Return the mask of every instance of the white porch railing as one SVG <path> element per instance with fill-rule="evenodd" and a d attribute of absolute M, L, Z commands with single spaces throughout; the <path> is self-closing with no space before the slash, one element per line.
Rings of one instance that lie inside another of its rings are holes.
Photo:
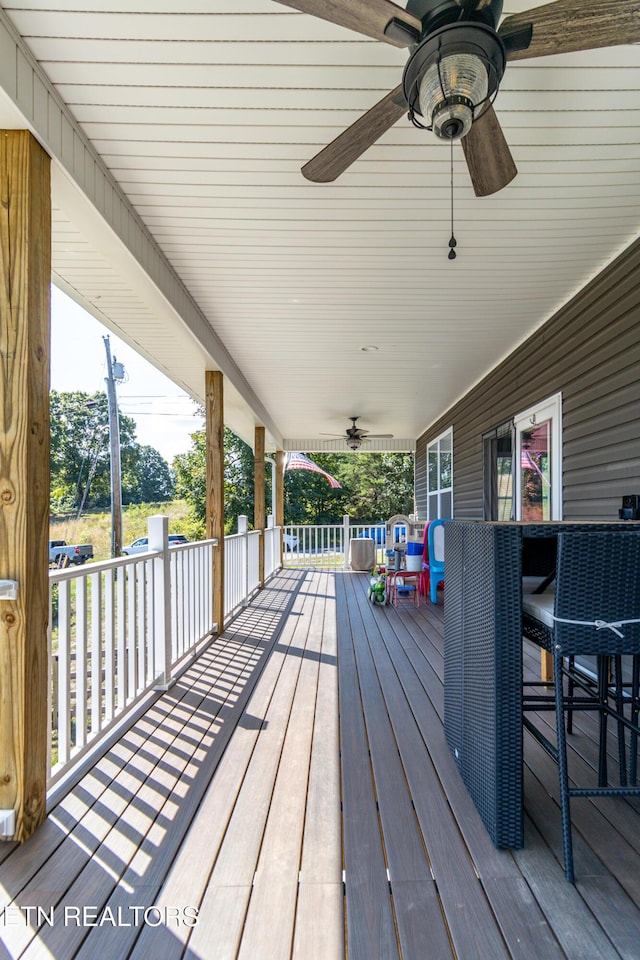
<path fill-rule="evenodd" d="M 279 527 L 269 526 L 264 532 L 265 549 L 264 550 L 264 575 L 266 581 L 280 566 L 280 535 L 281 531 Z"/>
<path fill-rule="evenodd" d="M 177 668 L 213 630 L 213 579 L 215 539 L 167 547 L 168 522 L 164 517 L 149 518 L 149 552 L 81 566 L 49 571 L 50 712 L 52 727 L 50 742 L 50 788 L 149 691 L 168 687 Z M 259 561 L 260 531 L 248 531 L 246 518 L 240 518 L 241 533 L 225 538 L 225 626 L 259 589 Z M 280 567 L 280 528 L 271 527 L 265 531 L 264 579 L 269 577 Z"/>
<path fill-rule="evenodd" d="M 351 539 L 366 537 L 374 539 L 376 546 L 376 563 L 381 564 L 385 562 L 385 553 L 388 546 L 391 550 L 397 541 L 404 542 L 407 537 L 407 525 L 402 522 L 394 523 L 388 543 L 387 538 L 386 523 L 353 523 L 346 514 L 342 523 L 321 525 L 288 525 L 283 528 L 283 564 L 289 566 L 316 568 L 320 567 L 347 568 L 349 564 L 349 548 Z M 421 538 L 425 523 L 418 521 L 411 523 L 411 532 Z"/>
<path fill-rule="evenodd" d="M 155 517 L 149 519 L 150 552 L 82 566 L 50 571 L 49 580 L 50 715 L 53 723 L 50 744 L 50 785 L 113 725 L 116 720 L 149 690 L 169 686 L 172 671 L 212 629 L 212 576 L 216 541 L 212 540 L 166 548 L 167 518 Z"/>
<path fill-rule="evenodd" d="M 384 523 L 352 523 L 346 515 L 342 523 L 321 525 L 288 525 L 283 528 L 283 541 L 284 545 L 283 560 L 285 566 L 293 566 L 345 568 L 349 565 L 349 546 L 351 538 L 372 537 L 376 544 L 376 563 L 383 563 L 385 558 L 386 540 L 386 528 Z"/>
<path fill-rule="evenodd" d="M 248 520 L 246 516 L 238 516 L 238 534 L 225 536 L 225 623 L 229 622 L 251 598 L 259 588 L 259 554 L 261 531 L 248 531 Z M 265 559 L 265 579 L 268 577 Z"/>

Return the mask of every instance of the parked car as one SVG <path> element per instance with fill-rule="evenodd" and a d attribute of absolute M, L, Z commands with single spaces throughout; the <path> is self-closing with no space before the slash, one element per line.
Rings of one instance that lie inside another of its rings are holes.
<path fill-rule="evenodd" d="M 298 537 L 294 535 L 283 533 L 282 538 L 283 542 L 283 546 L 286 551 L 292 551 L 297 549 L 298 545 Z"/>
<path fill-rule="evenodd" d="M 69 565 L 82 565 L 88 560 L 92 559 L 94 554 L 92 544 L 72 545 L 68 545 L 65 540 L 49 540 L 49 565 L 54 566 L 61 567 Z"/>
<path fill-rule="evenodd" d="M 122 555 L 132 555 L 149 551 L 148 537 L 142 537 L 135 540 L 128 546 L 122 549 Z M 188 538 L 181 534 L 168 534 L 168 546 L 187 543 L 189 542 Z"/>

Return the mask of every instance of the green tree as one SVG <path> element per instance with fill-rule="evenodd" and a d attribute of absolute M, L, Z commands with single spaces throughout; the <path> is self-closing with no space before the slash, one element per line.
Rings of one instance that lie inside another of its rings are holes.
<path fill-rule="evenodd" d="M 108 401 L 105 393 L 64 392 L 52 391 L 50 395 L 51 439 L 50 465 L 51 473 L 51 507 L 53 512 L 72 512 L 82 507 L 107 507 L 111 499 Z M 153 448 L 141 447 L 135 440 L 135 421 L 131 417 L 120 414 L 119 419 L 123 496 L 124 503 L 143 502 L 150 490 L 154 492 L 153 500 L 171 499 L 172 493 L 171 477 L 168 465 Z"/>
<path fill-rule="evenodd" d="M 126 471 L 123 463 L 122 480 L 122 498 L 124 504 L 159 502 L 171 500 L 174 495 L 174 482 L 173 475 L 168 463 L 154 447 L 135 444 L 128 452 L 126 463 Z"/>
<path fill-rule="evenodd" d="M 191 447 L 186 453 L 178 455 L 174 458 L 172 465 L 175 477 L 175 490 L 176 496 L 185 500 L 191 508 L 193 520 L 201 526 L 201 532 L 204 533 L 206 517 L 206 439 L 204 430 L 199 430 L 191 433 Z"/>
<path fill-rule="evenodd" d="M 367 521 L 387 519 L 398 513 L 408 515 L 414 512 L 414 456 L 410 453 L 359 453 L 351 456 L 345 455 L 338 479 L 343 483 L 349 494 L 346 512 L 355 519 Z"/>
<path fill-rule="evenodd" d="M 108 411 L 106 395 L 98 393 L 92 395 L 82 392 L 62 392 L 52 391 L 50 397 L 51 437 L 51 449 L 50 460 L 52 489 L 56 491 L 57 506 L 72 510 L 77 509 L 84 500 L 86 505 L 104 498 L 104 490 L 109 491 L 109 466 Z"/>
<path fill-rule="evenodd" d="M 340 482 L 341 488 L 332 488 L 325 477 L 315 472 L 299 470 L 284 471 L 284 511 L 286 524 L 324 524 L 340 522 L 345 513 L 358 520 L 373 521 L 387 519 L 396 513 L 411 514 L 414 509 L 414 463 L 412 454 L 373 453 L 366 454 L 314 453 L 311 459 Z M 245 514 L 253 521 L 254 461 L 252 448 L 225 427 L 225 533 L 234 532 L 237 515 Z M 205 448 L 205 431 L 201 430 L 192 434 L 192 446 L 188 452 L 175 458 L 173 466 L 176 474 L 176 493 L 191 505 L 194 517 L 204 528 L 206 503 Z M 271 504 L 271 471 L 266 469 L 266 503 Z"/>
<path fill-rule="evenodd" d="M 354 519 L 368 522 L 386 519 L 397 513 L 409 514 L 414 512 L 414 454 L 375 453 L 341 454 L 337 453 L 315 453 L 311 455 L 315 463 L 337 479 L 342 489 L 333 489 L 321 475 L 306 471 L 285 471 L 285 517 L 287 523 L 338 523 L 345 513 Z"/>
<path fill-rule="evenodd" d="M 238 515 L 247 515 L 252 526 L 254 510 L 254 456 L 252 448 L 229 429 L 225 427 L 224 436 L 225 455 L 224 460 L 225 494 L 225 530 L 231 533 L 234 529 Z"/>
<path fill-rule="evenodd" d="M 224 470 L 225 532 L 228 534 L 234 531 L 238 514 L 247 515 L 251 524 L 253 517 L 253 490 L 254 460 L 252 448 L 225 426 L 224 433 Z M 175 490 L 177 495 L 187 501 L 191 507 L 193 518 L 204 532 L 206 517 L 206 431 L 202 429 L 191 434 L 191 447 L 189 451 L 174 458 L 173 467 L 175 474 Z"/>
<path fill-rule="evenodd" d="M 310 456 L 315 463 L 341 483 L 341 488 L 332 488 L 326 478 L 314 472 L 303 470 L 285 470 L 284 481 L 284 506 L 285 522 L 289 524 L 324 524 L 340 522 L 344 514 L 348 511 L 349 491 L 343 483 L 342 471 L 343 467 L 343 455 L 330 453 L 315 453 Z"/>

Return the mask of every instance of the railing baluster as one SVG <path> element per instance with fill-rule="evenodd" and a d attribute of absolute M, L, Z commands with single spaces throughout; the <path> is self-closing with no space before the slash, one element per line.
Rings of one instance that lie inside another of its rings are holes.
<path fill-rule="evenodd" d="M 136 568 L 131 569 L 125 567 L 122 572 L 126 579 L 127 607 L 127 649 L 128 695 L 129 701 L 137 696 L 138 689 L 137 666 L 137 649 L 138 643 L 137 628 Z"/>
<path fill-rule="evenodd" d="M 116 613 L 116 628 L 117 632 L 115 669 L 116 673 L 116 703 L 118 712 L 123 711 L 128 701 L 127 680 L 128 680 L 126 634 L 126 594 L 125 569 L 121 568 L 117 570 L 116 579 L 117 606 Z"/>
<path fill-rule="evenodd" d="M 75 745 L 80 748 L 85 745 L 87 738 L 87 634 L 87 577 L 83 574 L 75 582 L 76 592 L 75 596 L 76 614 L 75 668 L 76 688 L 76 714 Z"/>
<path fill-rule="evenodd" d="M 184 639 L 186 627 L 186 618 L 184 582 L 184 570 L 181 557 L 176 556 L 176 585 L 177 583 L 176 597 L 178 612 L 179 628 L 175 654 L 176 658 L 180 655 L 184 647 Z"/>
<path fill-rule="evenodd" d="M 136 564 L 136 604 L 137 610 L 136 623 L 138 650 L 138 690 L 144 690 L 150 682 L 150 676 L 149 661 L 147 649 L 147 625 L 148 621 L 147 616 L 148 595 L 147 584 L 147 566 L 144 562 Z"/>
<path fill-rule="evenodd" d="M 71 718 L 70 711 L 70 584 L 68 580 L 59 585 L 58 606 L 58 648 L 57 652 L 58 660 L 58 761 L 64 763 L 68 762 L 70 755 Z"/>
<path fill-rule="evenodd" d="M 169 558 L 171 574 L 172 593 L 171 600 L 170 615 L 172 646 L 172 659 L 177 659 L 178 653 L 181 647 L 180 640 L 181 619 L 179 613 L 179 599 L 181 595 L 182 587 L 179 578 L 179 558 L 177 553 L 171 552 Z"/>
<path fill-rule="evenodd" d="M 103 576 L 100 572 L 91 576 L 91 712 L 91 734 L 96 736 L 102 725 L 102 626 L 103 622 L 102 617 Z"/>
<path fill-rule="evenodd" d="M 54 592 L 58 590 L 58 584 L 50 584 L 49 591 L 47 639 L 48 645 L 48 675 L 49 679 L 48 688 L 48 714 L 52 735 L 48 738 L 47 747 L 47 769 L 51 771 L 52 763 L 52 743 L 54 735 L 57 734 L 57 716 L 58 712 L 57 699 L 57 675 L 54 679 L 54 660 L 52 646 L 53 622 L 53 602 Z"/>
<path fill-rule="evenodd" d="M 187 569 L 187 587 L 190 588 L 186 591 L 186 605 L 188 612 L 187 631 L 183 641 L 184 645 L 183 654 L 189 649 L 196 639 L 195 632 L 196 619 L 195 600 L 195 592 L 193 588 L 195 584 L 195 580 L 194 576 L 195 568 L 194 562 L 195 558 L 192 550 L 183 554 L 183 566 L 186 565 Z"/>
<path fill-rule="evenodd" d="M 105 625 L 104 636 L 104 711 L 105 723 L 113 719 L 115 702 L 114 691 L 114 684 L 115 680 L 114 669 L 115 620 L 114 570 L 110 569 L 105 572 L 104 593 L 104 621 Z"/>

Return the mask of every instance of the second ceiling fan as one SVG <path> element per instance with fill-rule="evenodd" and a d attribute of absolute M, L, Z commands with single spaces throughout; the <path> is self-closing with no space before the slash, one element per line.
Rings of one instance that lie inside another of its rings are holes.
<path fill-rule="evenodd" d="M 352 425 L 346 429 L 345 433 L 340 435 L 334 434 L 322 434 L 326 436 L 342 437 L 350 449 L 355 450 L 359 449 L 362 444 L 374 439 L 389 439 L 394 436 L 391 434 L 371 434 L 368 430 L 358 427 L 356 423 L 359 417 L 353 416 L 349 418 L 352 422 Z"/>
<path fill-rule="evenodd" d="M 557 0 L 509 17 L 500 24 L 504 0 L 409 0 L 406 9 L 388 0 L 276 0 L 285 5 L 394 45 L 411 49 L 401 83 L 301 168 L 304 176 L 313 182 L 331 182 L 338 177 L 406 113 L 415 124 L 433 131 L 439 138 L 451 141 L 460 139 L 476 196 L 485 196 L 498 192 L 515 178 L 517 170 L 492 104 L 509 61 L 640 42 L 640 0 Z"/>

